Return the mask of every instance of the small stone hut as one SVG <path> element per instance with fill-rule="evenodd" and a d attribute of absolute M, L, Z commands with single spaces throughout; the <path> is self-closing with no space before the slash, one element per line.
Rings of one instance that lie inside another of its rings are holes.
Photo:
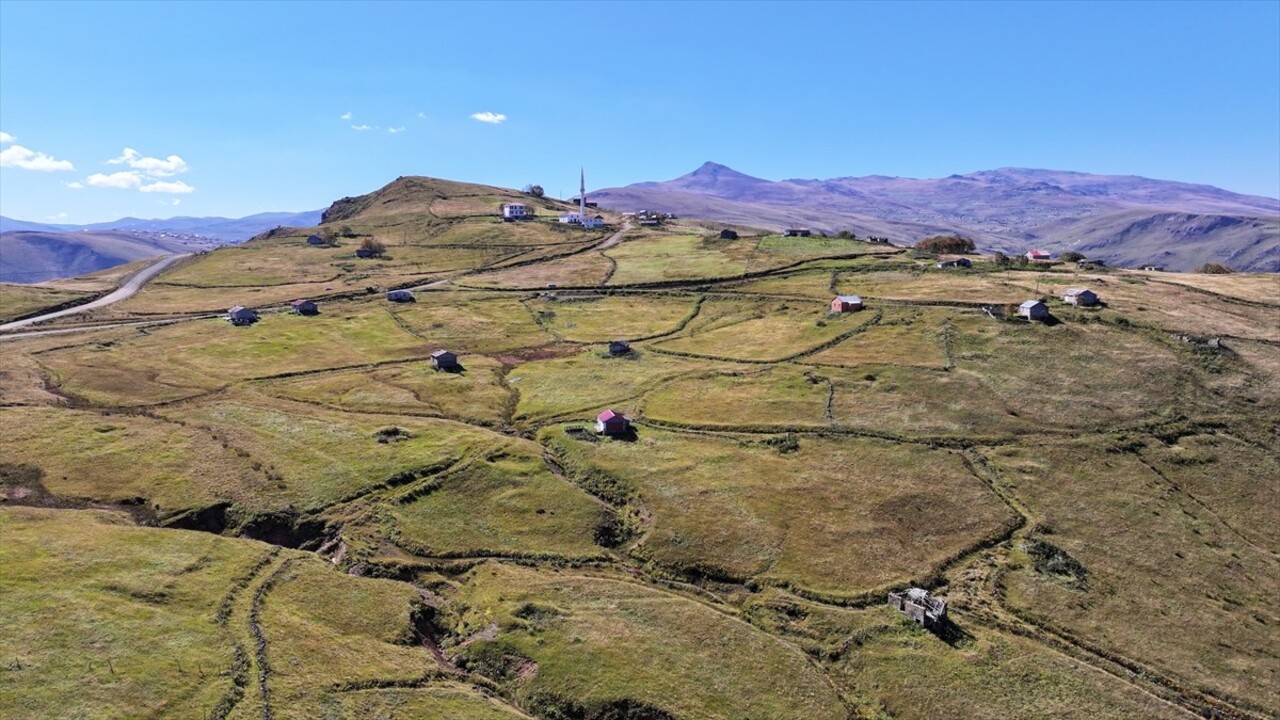
<path fill-rule="evenodd" d="M 431 361 L 434 368 L 438 370 L 454 371 L 460 368 L 456 354 L 444 349 L 440 349 L 431 353 Z"/>
<path fill-rule="evenodd" d="M 1099 301 L 1099 297 L 1089 289 L 1076 287 L 1067 289 L 1062 296 L 1062 301 L 1068 304 L 1087 307 L 1097 305 Z"/>
<path fill-rule="evenodd" d="M 1019 316 L 1025 317 L 1030 320 L 1043 320 L 1048 318 L 1049 314 L 1049 309 L 1044 303 L 1038 300 L 1028 300 L 1020 304 L 1018 311 Z"/>
<path fill-rule="evenodd" d="M 237 326 L 244 326 L 251 325 L 259 319 L 258 314 L 253 310 L 238 305 L 229 309 L 228 314 L 228 319 L 231 324 Z"/>
<path fill-rule="evenodd" d="M 302 299 L 296 299 L 290 303 L 291 307 L 296 314 L 310 316 L 319 314 L 318 305 L 313 301 Z"/>
<path fill-rule="evenodd" d="M 922 627 L 931 630 L 941 629 L 946 623 L 947 604 L 945 599 L 934 597 L 926 590 L 912 587 L 904 591 L 890 592 L 888 596 L 888 604 L 901 612 Z"/>
<path fill-rule="evenodd" d="M 386 300 L 394 302 L 414 302 L 415 300 L 413 295 L 409 290 L 403 289 L 387 291 Z"/>
<path fill-rule="evenodd" d="M 609 354 L 613 356 L 619 356 L 628 354 L 632 351 L 631 347 L 626 340 L 616 340 L 609 343 L 608 350 Z"/>

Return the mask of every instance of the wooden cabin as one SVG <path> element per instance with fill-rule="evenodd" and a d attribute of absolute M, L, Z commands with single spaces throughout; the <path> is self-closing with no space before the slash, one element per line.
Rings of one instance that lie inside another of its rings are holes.
<path fill-rule="evenodd" d="M 431 361 L 434 368 L 438 370 L 453 371 L 460 369 L 456 354 L 444 349 L 440 349 L 431 353 Z"/>
<path fill-rule="evenodd" d="M 1026 318 L 1030 320 L 1043 320 L 1048 318 L 1049 314 L 1048 306 L 1038 300 L 1028 300 L 1019 305 L 1018 315 Z"/>
<path fill-rule="evenodd" d="M 1063 302 L 1068 304 L 1085 307 L 1089 307 L 1097 305 L 1099 301 L 1099 297 L 1089 289 L 1076 287 L 1067 289 L 1062 296 Z"/>
<path fill-rule="evenodd" d="M 626 434 L 629 430 L 629 419 L 611 409 L 608 409 L 598 414 L 596 420 L 596 432 L 600 434 L 609 435 L 621 435 Z"/>
<path fill-rule="evenodd" d="M 830 312 L 834 313 L 853 312 L 862 310 L 864 306 L 862 299 L 856 295 L 841 295 L 834 297 L 830 304 Z"/>

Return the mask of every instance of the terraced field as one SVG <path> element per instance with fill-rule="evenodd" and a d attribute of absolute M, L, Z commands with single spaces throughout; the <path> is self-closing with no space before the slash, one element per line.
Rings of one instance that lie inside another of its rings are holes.
<path fill-rule="evenodd" d="M 406 177 L 371 195 L 340 200 L 327 215 L 337 246 L 306 246 L 312 228 L 287 229 L 185 261 L 123 304 L 0 339 L 0 669 L 0 717 L 361 718 L 679 718 L 1268 718 L 1280 714 L 1276 596 L 1280 591 L 1280 309 L 1273 278 L 1059 270 L 936 270 L 930 258 L 879 243 L 756 236 L 726 242 L 694 223 L 588 232 L 550 222 L 562 205 L 491 187 Z M 949 599 L 949 623 L 927 632 L 885 605 L 886 592 L 915 584 Z M 1004 318 L 1008 304 L 1044 296 L 1053 316 L 1046 324 Z M 630 433 L 606 438 L 592 431 L 596 414 L 610 407 L 631 419 Z M 1055 294 L 1078 284 L 1094 288 L 1106 304 L 1091 310 L 1065 305 Z M 254 304 L 262 319 L 244 328 L 207 315 L 236 303 Z M 538 220 L 498 223 L 497 204 L 518 198 L 535 206 Z M 834 292 L 862 294 L 864 311 L 829 315 Z M 320 301 L 319 316 L 291 315 L 284 304 L 302 294 Z M 385 243 L 387 258 L 355 259 L 353 250 L 366 237 Z M 460 369 L 436 370 L 429 356 L 442 348 L 458 353 Z M 389 287 L 413 288 L 415 303 L 387 303 Z M 629 340 L 631 352 L 609 354 L 614 339 Z"/>

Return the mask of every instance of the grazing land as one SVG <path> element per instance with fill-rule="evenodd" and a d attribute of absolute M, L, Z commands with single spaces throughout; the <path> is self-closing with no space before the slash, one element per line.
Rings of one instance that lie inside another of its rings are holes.
<path fill-rule="evenodd" d="M 719 239 L 719 228 L 674 220 L 642 229 L 607 211 L 599 232 L 556 223 L 566 204 L 499 188 L 405 177 L 376 192 L 335 202 L 319 227 L 276 229 L 240 246 L 198 254 L 165 271 L 126 302 L 0 336 L 0 671 L 0 716 L 275 718 L 352 717 L 667 720 L 674 718 L 1270 718 L 1280 714 L 1276 596 L 1280 590 L 1280 296 L 1273 276 L 1004 268 L 982 257 L 970 269 L 937 270 L 934 257 L 879 242 L 774 236 L 739 227 L 740 240 Z M 104 291 L 119 278 L 108 273 L 0 294 L 5 313 Z M 948 600 L 947 622 L 929 631 L 884 604 L 888 592 L 913 585 Z M 535 209 L 534 220 L 500 223 L 498 205 L 517 200 Z M 1099 307 L 1069 306 L 1060 293 L 1082 285 L 1101 295 Z M 629 421 L 615 436 L 596 433 L 596 416 L 610 408 Z M 235 303 L 255 307 L 259 321 L 239 328 L 220 316 Z M 835 293 L 862 295 L 865 310 L 830 314 Z M 1019 319 L 1018 303 L 1045 300 L 1045 322 Z M 320 303 L 312 317 L 289 312 L 296 297 Z M 384 246 L 381 257 L 356 257 L 366 240 Z M 456 354 L 458 368 L 436 368 L 439 350 Z M 386 291 L 404 288 L 414 302 L 388 302 Z"/>

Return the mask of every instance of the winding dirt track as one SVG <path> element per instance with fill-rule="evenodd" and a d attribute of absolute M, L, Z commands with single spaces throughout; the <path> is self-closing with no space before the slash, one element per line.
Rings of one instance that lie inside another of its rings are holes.
<path fill-rule="evenodd" d="M 81 313 L 110 305 L 131 297 L 148 281 L 178 260 L 189 256 L 189 254 L 164 256 L 153 264 L 137 272 L 115 290 L 101 298 L 82 305 L 0 325 L 0 332 L 15 330 L 55 318 Z"/>

